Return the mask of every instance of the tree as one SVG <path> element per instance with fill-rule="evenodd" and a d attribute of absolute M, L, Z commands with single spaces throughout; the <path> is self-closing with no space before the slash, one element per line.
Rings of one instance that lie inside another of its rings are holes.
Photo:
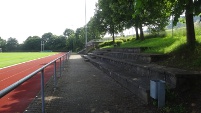
<path fill-rule="evenodd" d="M 187 45 L 188 45 L 193 49 L 194 49 L 196 41 L 195 34 L 194 25 L 193 16 L 195 15 L 199 15 L 201 12 L 201 1 L 199 0 L 170 0 L 173 5 L 172 9 L 173 9 L 172 15 L 174 16 L 174 20 L 173 22 L 175 26 L 179 20 L 180 15 L 185 12 L 186 25 L 187 37 Z"/>
<path fill-rule="evenodd" d="M 6 45 L 6 50 L 9 51 L 16 51 L 19 44 L 18 43 L 17 39 L 15 38 L 9 37 L 11 38 L 8 38 Z"/>
<path fill-rule="evenodd" d="M 68 38 L 70 35 L 74 34 L 74 30 L 68 28 L 67 27 L 63 33 L 64 36 Z"/>
<path fill-rule="evenodd" d="M 51 50 L 52 46 L 51 48 L 53 42 L 51 41 L 53 41 L 52 37 L 53 39 L 53 34 L 50 32 L 46 33 L 45 32 L 42 36 L 41 40 L 44 41 L 45 45 L 44 47 L 46 48 L 44 49 Z"/>
<path fill-rule="evenodd" d="M 149 1 L 151 0 L 146 0 L 140 1 L 142 0 L 136 0 L 134 3 L 134 9 L 135 13 L 133 15 L 134 18 L 137 18 L 141 34 L 142 33 L 143 33 L 141 25 L 142 26 L 149 26 L 153 31 L 164 30 L 165 26 L 169 24 L 168 23 L 170 17 L 171 11 L 171 7 L 172 5 L 170 1 L 166 0 L 155 0 Z"/>
<path fill-rule="evenodd" d="M 101 25 L 99 26 L 102 26 L 106 32 L 110 33 L 112 35 L 113 39 L 113 43 L 115 43 L 115 41 L 114 34 L 118 33 L 119 27 L 115 22 L 115 16 L 119 15 L 117 14 L 113 11 L 113 10 L 111 6 L 113 2 L 111 1 L 113 0 L 99 0 L 97 7 L 98 18 Z"/>
<path fill-rule="evenodd" d="M 96 22 L 97 22 L 95 19 L 95 15 L 94 18 L 93 16 L 87 24 L 87 30 L 88 28 L 87 32 L 88 40 L 96 39 L 100 39 L 102 34 L 104 34 L 100 32 L 102 31 L 99 31 L 98 26 Z"/>
<path fill-rule="evenodd" d="M 2 51 L 5 51 L 6 47 L 6 40 L 5 40 L 0 37 L 0 48 L 2 48 Z"/>
<path fill-rule="evenodd" d="M 155 0 L 149 1 L 151 0 L 146 0 L 140 1 L 142 0 L 136 0 L 134 4 L 135 10 L 134 16 L 137 16 L 145 13 L 146 15 L 148 14 L 148 17 L 152 18 L 153 22 L 160 18 L 165 19 L 162 17 L 170 16 L 170 11 L 172 11 L 171 13 L 174 18 L 174 25 L 176 25 L 181 14 L 182 14 L 185 12 L 186 23 L 187 37 L 187 44 L 193 47 L 194 47 L 196 41 L 195 36 L 193 19 L 193 15 L 199 15 L 201 12 L 201 1 L 199 0 Z M 155 13 L 147 13 L 147 11 L 150 12 L 155 12 Z M 149 14 L 150 14 L 152 15 L 150 16 Z M 145 24 L 147 25 L 146 22 Z M 148 20 L 150 20 L 149 18 Z M 161 21 L 163 21 L 162 19 Z M 151 7 L 152 6 L 154 7 Z"/>
<path fill-rule="evenodd" d="M 64 36 L 52 36 L 55 37 L 50 39 L 54 39 L 52 42 L 52 44 L 51 49 L 56 51 L 60 50 L 61 51 L 65 51 L 66 47 L 66 37 Z"/>
<path fill-rule="evenodd" d="M 29 51 L 40 51 L 41 47 L 41 38 L 38 36 L 29 36 L 24 42 L 23 46 L 24 50 Z"/>
<path fill-rule="evenodd" d="M 99 33 L 100 38 L 101 37 L 105 37 L 104 36 L 106 33 L 107 32 L 104 27 L 103 20 L 102 18 L 101 20 L 101 14 L 99 10 L 98 9 L 98 8 L 95 9 L 94 20 L 92 26 L 95 27 L 95 31 L 96 29 Z"/>
<path fill-rule="evenodd" d="M 113 11 L 119 16 L 114 16 L 118 18 L 114 19 L 116 20 L 116 22 L 119 26 L 119 31 L 122 31 L 124 29 L 128 29 L 132 27 L 135 27 L 136 35 L 136 39 L 139 39 L 138 29 L 139 27 L 139 21 L 138 23 L 139 19 L 138 16 L 135 16 L 134 18 L 133 14 L 135 11 L 134 12 L 134 7 L 133 5 L 135 1 L 133 0 L 113 0 L 112 6 L 111 4 Z M 144 37 L 140 38 L 143 39 L 143 38 Z"/>
<path fill-rule="evenodd" d="M 66 42 L 66 48 L 67 50 L 71 50 L 74 51 L 74 46 L 75 34 L 73 34 L 69 36 Z"/>
<path fill-rule="evenodd" d="M 80 49 L 85 47 L 85 31 L 84 27 L 80 27 L 82 28 L 79 28 L 76 30 L 74 40 L 72 40 L 73 42 L 72 41 L 73 45 L 73 50 L 76 51 L 82 50 Z"/>
<path fill-rule="evenodd" d="M 53 34 L 50 32 L 46 33 L 43 34 L 41 39 L 46 42 L 48 42 L 50 38 L 51 38 Z"/>
<path fill-rule="evenodd" d="M 170 13 L 170 6 L 167 5 L 168 8 L 160 9 L 165 6 L 162 6 L 168 2 L 167 0 L 158 0 L 160 1 L 155 0 L 154 2 L 149 0 L 143 0 L 145 1 L 137 0 L 110 0 L 108 1 L 100 0 L 97 8 L 99 13 L 98 14 L 100 13 L 100 19 L 102 18 L 104 24 L 104 20 L 107 20 L 108 19 L 113 21 L 107 21 L 109 22 L 105 24 L 113 23 L 114 26 L 111 28 L 114 28 L 115 33 L 120 32 L 125 29 L 133 27 L 135 27 L 136 35 L 136 39 L 140 39 L 142 40 L 144 39 L 144 35 L 142 27 L 145 26 L 149 26 L 150 29 L 157 32 L 161 30 L 164 30 L 165 27 L 168 23 Z M 106 9 L 105 13 L 109 15 L 103 15 L 104 9 L 105 11 Z M 138 34 L 138 28 L 140 31 L 140 37 Z M 111 9 L 112 11 L 109 10 Z"/>

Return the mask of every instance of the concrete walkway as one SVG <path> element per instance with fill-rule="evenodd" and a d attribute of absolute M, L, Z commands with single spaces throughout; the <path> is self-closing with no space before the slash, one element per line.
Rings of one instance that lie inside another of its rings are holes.
<path fill-rule="evenodd" d="M 71 55 L 70 59 L 66 65 L 66 69 L 64 70 L 63 75 L 58 81 L 58 87 L 54 92 L 53 84 L 53 80 L 50 80 L 45 89 L 45 94 L 46 98 L 45 99 L 46 105 L 45 109 L 46 113 L 154 113 L 153 109 L 146 106 L 132 93 L 126 89 L 121 86 L 111 78 L 91 64 L 90 62 L 86 62 L 80 55 Z M 32 102 L 25 112 L 26 113 L 41 113 L 41 104 L 40 93 L 37 98 Z"/>

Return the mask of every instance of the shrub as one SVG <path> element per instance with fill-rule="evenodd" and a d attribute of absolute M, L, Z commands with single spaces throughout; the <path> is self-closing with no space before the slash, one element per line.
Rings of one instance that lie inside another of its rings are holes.
<path fill-rule="evenodd" d="M 125 42 L 128 40 L 126 38 L 120 38 L 120 41 L 121 39 L 124 43 Z"/>
<path fill-rule="evenodd" d="M 126 39 L 128 40 L 126 41 L 131 41 L 136 39 L 134 37 L 130 37 Z"/>
<path fill-rule="evenodd" d="M 113 44 L 113 41 L 111 39 L 110 41 L 106 41 L 99 44 L 98 46 L 100 47 L 109 46 Z"/>
<path fill-rule="evenodd" d="M 145 35 L 145 38 L 151 38 L 162 37 L 166 37 L 167 36 L 166 32 L 159 32 L 161 33 L 149 34 Z"/>
<path fill-rule="evenodd" d="M 98 47 L 103 47 L 105 44 L 105 42 L 101 42 L 103 43 L 100 43 L 99 42 Z"/>
<path fill-rule="evenodd" d="M 119 47 L 121 44 L 121 43 L 125 42 L 122 40 L 115 40 L 115 44 Z"/>

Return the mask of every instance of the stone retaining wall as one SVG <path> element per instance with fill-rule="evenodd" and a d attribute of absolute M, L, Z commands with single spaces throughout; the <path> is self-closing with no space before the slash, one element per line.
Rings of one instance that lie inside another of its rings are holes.
<path fill-rule="evenodd" d="M 90 63 L 91 62 L 109 75 L 115 80 L 134 93 L 142 99 L 146 103 L 148 103 L 149 99 L 149 87 L 150 80 L 163 80 L 165 81 L 168 88 L 177 88 L 180 90 L 186 90 L 190 88 L 194 85 L 194 81 L 201 80 L 201 72 L 189 71 L 173 68 L 162 66 L 160 66 L 156 64 L 144 62 L 139 58 L 135 60 L 129 60 L 129 58 L 125 60 L 124 58 L 118 56 L 117 54 L 121 55 L 122 54 L 137 54 L 135 53 L 127 53 L 129 52 L 121 53 L 116 51 L 136 51 L 132 49 L 127 50 L 123 49 L 110 49 L 110 52 L 105 49 L 103 50 L 99 50 L 93 53 L 89 54 L 86 58 L 90 59 Z M 141 49 L 138 49 L 137 52 L 141 51 Z M 150 55 L 144 54 L 146 56 L 152 56 Z M 101 53 L 103 54 L 98 54 Z"/>

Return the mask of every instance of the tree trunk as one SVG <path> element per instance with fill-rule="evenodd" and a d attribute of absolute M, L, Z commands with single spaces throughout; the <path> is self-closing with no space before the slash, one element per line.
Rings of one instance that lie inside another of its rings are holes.
<path fill-rule="evenodd" d="M 186 7 L 186 15 L 185 13 L 186 20 L 186 24 L 187 38 L 187 43 L 190 47 L 194 49 L 195 43 L 196 42 L 195 35 L 194 24 L 193 15 L 193 11 L 192 13 L 191 8 L 193 4 L 193 0 L 187 0 L 189 1 Z"/>
<path fill-rule="evenodd" d="M 140 40 L 144 40 L 144 35 L 141 23 L 139 27 L 140 31 Z"/>
<path fill-rule="evenodd" d="M 112 32 L 110 33 L 112 33 L 113 45 L 115 45 L 115 40 L 114 33 L 115 33 L 114 29 L 114 25 L 111 25 L 110 29 Z"/>
<path fill-rule="evenodd" d="M 136 36 L 136 40 L 139 40 L 139 37 L 138 28 L 139 27 L 135 26 Z"/>
<path fill-rule="evenodd" d="M 114 31 L 112 34 L 113 42 L 114 45 L 115 43 Z"/>

